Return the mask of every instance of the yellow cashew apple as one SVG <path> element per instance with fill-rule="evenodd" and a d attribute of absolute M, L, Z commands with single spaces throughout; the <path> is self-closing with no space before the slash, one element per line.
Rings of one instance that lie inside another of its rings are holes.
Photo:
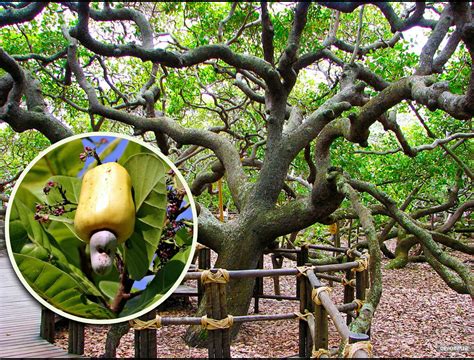
<path fill-rule="evenodd" d="M 131 187 L 131 179 L 126 169 L 117 163 L 109 162 L 98 166 L 88 171 L 83 177 L 81 191 L 74 221 L 75 230 L 81 239 L 88 243 L 93 233 L 102 230 L 109 230 L 116 236 L 119 244 L 127 240 L 133 232 L 135 221 L 135 206 L 133 201 Z"/>

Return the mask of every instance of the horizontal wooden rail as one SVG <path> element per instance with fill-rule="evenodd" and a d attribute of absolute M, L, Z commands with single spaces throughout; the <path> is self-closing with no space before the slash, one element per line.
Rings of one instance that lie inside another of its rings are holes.
<path fill-rule="evenodd" d="M 345 253 L 348 249 L 349 248 L 341 247 L 336 247 L 328 245 L 310 244 L 308 244 L 307 247 L 311 249 L 322 250 L 327 251 L 331 251 Z"/>
<path fill-rule="evenodd" d="M 280 295 L 264 294 L 260 294 L 257 296 L 261 299 L 265 299 L 282 300 L 292 300 L 296 301 L 299 300 L 299 297 L 288 295 Z"/>
<path fill-rule="evenodd" d="M 342 281 L 342 277 L 334 276 L 336 275 L 331 275 L 323 273 L 316 273 L 316 275 L 318 278 L 322 278 L 322 279 L 335 281 L 341 283 Z"/>
<path fill-rule="evenodd" d="M 352 303 L 347 303 L 339 305 L 336 306 L 338 311 L 344 313 L 348 313 L 356 309 L 357 309 L 358 305 L 355 303 L 354 303 L 350 302 Z"/>
<path fill-rule="evenodd" d="M 283 314 L 257 315 L 233 316 L 233 322 L 236 323 L 252 322 L 267 321 L 290 320 L 295 319 L 298 317 L 295 313 L 287 313 Z M 160 317 L 161 326 L 189 325 L 201 325 L 201 317 Z"/>
<path fill-rule="evenodd" d="M 291 320 L 299 317 L 296 313 L 284 313 L 282 314 L 254 315 L 236 316 L 233 317 L 233 322 L 236 323 L 267 321 Z M 162 326 L 189 325 L 201 325 L 201 317 L 171 317 L 165 316 L 160 318 Z M 353 310 L 358 307 L 356 303 L 352 303 L 335 306 L 334 307 L 337 311 L 344 312 Z"/>
<path fill-rule="evenodd" d="M 264 254 L 271 254 L 288 253 L 297 253 L 301 252 L 301 248 L 290 249 L 282 248 L 278 248 L 276 249 L 268 249 L 264 251 Z"/>
<path fill-rule="evenodd" d="M 228 270 L 229 278 L 250 278 L 263 277 L 286 276 L 296 275 L 301 272 L 296 268 L 284 268 L 282 269 L 262 269 L 240 270 Z M 319 272 L 342 271 L 351 269 L 359 266 L 358 262 L 353 261 L 353 262 L 342 263 L 340 264 L 318 265 L 309 267 L 315 272 Z M 196 280 L 200 279 L 202 272 L 192 272 L 186 274 L 184 280 Z M 218 270 L 216 269 L 210 269 L 213 270 Z"/>

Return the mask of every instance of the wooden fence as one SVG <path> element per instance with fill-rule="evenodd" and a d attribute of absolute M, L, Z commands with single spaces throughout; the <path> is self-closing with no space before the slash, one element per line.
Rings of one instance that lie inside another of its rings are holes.
<path fill-rule="evenodd" d="M 233 324 L 258 321 L 270 321 L 294 319 L 299 321 L 299 351 L 297 356 L 304 358 L 327 357 L 331 355 L 328 349 L 328 315 L 334 324 L 344 346 L 344 357 L 371 357 L 371 345 L 367 334 L 351 333 L 348 326 L 362 305 L 368 283 L 368 255 L 344 248 L 321 245 L 306 245 L 298 249 L 291 249 L 297 256 L 297 266 L 288 268 L 244 270 L 232 270 L 218 269 L 191 271 L 187 273 L 185 280 L 198 280 L 198 288 L 196 292 L 185 293 L 188 296 L 197 295 L 200 301 L 204 292 L 207 299 L 205 317 L 164 317 L 156 316 L 156 311 L 152 311 L 139 319 L 132 320 L 130 324 L 135 330 L 135 358 L 156 358 L 156 329 L 162 326 L 185 325 L 200 325 L 207 333 L 209 358 L 231 357 L 230 332 Z M 228 313 L 226 291 L 229 280 L 255 277 L 256 281 L 254 294 L 255 306 L 258 313 L 258 299 L 265 298 L 298 300 L 301 308 L 298 313 L 234 316 Z M 263 277 L 277 278 L 281 276 L 296 276 L 297 292 L 296 296 L 267 295 L 263 293 Z M 310 249 L 345 253 L 353 260 L 343 263 L 312 266 L 308 265 L 308 253 Z M 70 321 L 69 330 L 69 353 L 84 354 L 84 325 Z M 342 283 L 344 287 L 344 303 L 336 306 L 330 298 L 332 288 L 324 285 L 321 279 Z M 54 314 L 44 310 L 41 335 L 51 341 L 54 337 Z M 201 248 L 199 252 L 199 267 L 210 265 L 210 253 L 208 248 Z M 340 313 L 347 313 L 346 322 Z M 343 276 L 334 275 L 335 272 L 343 272 Z"/>

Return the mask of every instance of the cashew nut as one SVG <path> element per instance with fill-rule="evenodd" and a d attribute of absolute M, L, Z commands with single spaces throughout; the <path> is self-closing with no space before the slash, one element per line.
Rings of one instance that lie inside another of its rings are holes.
<path fill-rule="evenodd" d="M 99 275 L 107 275 L 111 270 L 113 266 L 115 255 L 116 250 L 118 243 L 116 236 L 111 232 L 107 230 L 101 230 L 93 234 L 90 239 L 90 256 L 92 268 L 95 273 Z"/>

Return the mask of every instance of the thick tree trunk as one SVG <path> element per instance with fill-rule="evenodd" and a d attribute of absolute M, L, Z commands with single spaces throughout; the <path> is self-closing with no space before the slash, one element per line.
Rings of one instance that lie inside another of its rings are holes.
<path fill-rule="evenodd" d="M 104 357 L 109 358 L 116 358 L 116 350 L 120 343 L 121 338 L 129 332 L 130 327 L 128 322 L 123 322 L 125 323 L 120 323 L 112 325 L 107 334 Z"/>
<path fill-rule="evenodd" d="M 252 236 L 251 231 L 246 231 L 245 233 L 241 232 L 232 233 L 227 239 L 223 241 L 223 250 L 219 253 L 218 258 L 214 267 L 228 270 L 249 269 L 255 269 L 259 259 L 263 252 L 265 245 L 258 245 L 266 242 Z M 228 313 L 232 315 L 246 315 L 248 311 L 252 298 L 255 279 L 232 279 L 227 286 L 227 305 Z M 186 343 L 191 346 L 203 347 L 207 347 L 207 339 L 206 332 L 202 330 L 200 326 L 192 326 L 188 328 L 185 337 Z M 205 295 L 197 312 L 197 316 L 205 315 L 206 301 Z M 234 324 L 232 328 L 232 337 L 236 336 L 240 328 L 239 324 Z"/>

